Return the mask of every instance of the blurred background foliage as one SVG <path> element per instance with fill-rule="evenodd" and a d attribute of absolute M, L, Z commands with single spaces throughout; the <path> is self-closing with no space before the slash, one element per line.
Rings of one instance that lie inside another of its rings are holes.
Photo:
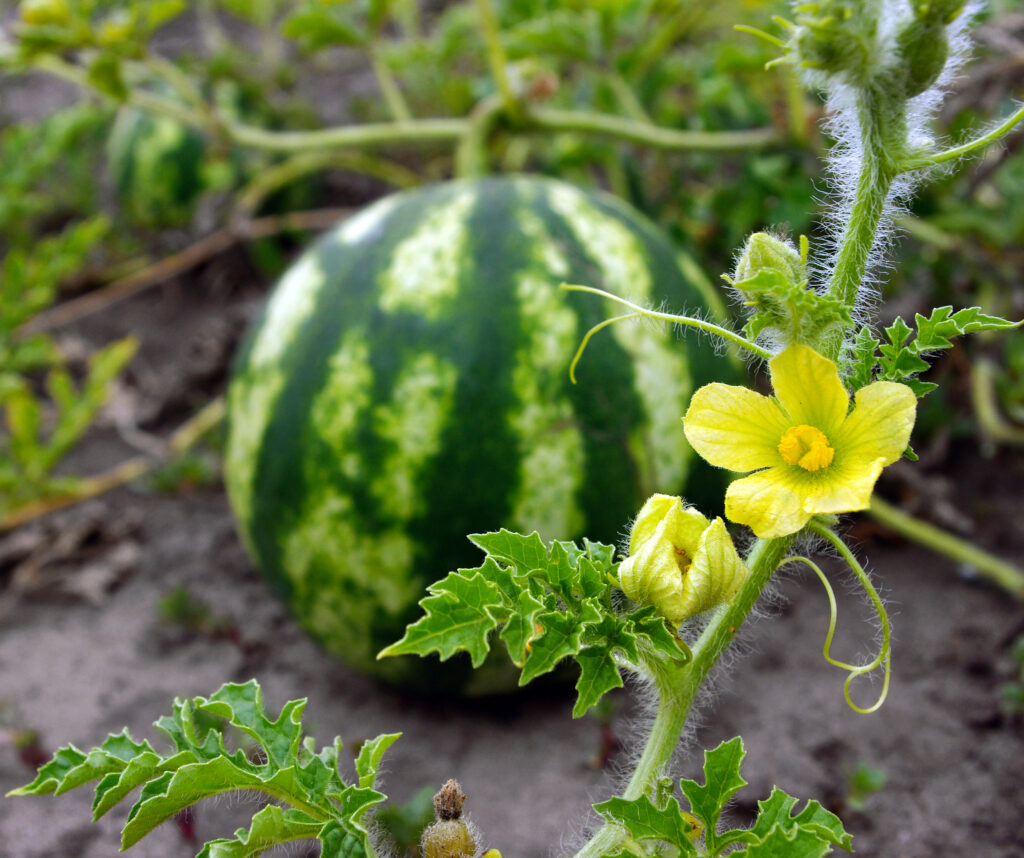
<path fill-rule="evenodd" d="M 714 132 L 774 128 L 775 142 L 733 151 L 671 151 L 609 136 L 553 129 L 502 115 L 486 131 L 488 167 L 496 172 L 531 171 L 610 189 L 668 230 L 691 277 L 704 284 L 710 313 L 733 313 L 716 284 L 747 235 L 766 226 L 819 238 L 815 225 L 825 191 L 820 102 L 805 92 L 787 66 L 764 69 L 778 49 L 730 28 L 739 22 L 772 31 L 786 4 L 751 0 L 497 0 L 493 3 L 398 0 L 28 0 L 3 3 L 0 163 L 0 397 L 0 513 L 74 489 L 73 478 L 55 476 L 60 461 L 88 426 L 135 347 L 132 339 L 111 343 L 92 355 L 75 353 L 46 317 L 56 301 L 105 287 L 242 220 L 365 202 L 393 189 L 448 178 L 456 167 L 451 140 L 382 146 L 284 145 L 282 133 L 390 122 L 398 133 L 414 117 L 476 117 L 501 92 L 483 22 L 493 12 L 505 60 L 506 85 L 520 103 L 634 122 L 642 127 Z M 1000 148 L 928 185 L 902 218 L 894 275 L 886 287 L 886 313 L 904 313 L 949 302 L 1019 319 L 1024 312 L 1024 130 L 1017 129 Z M 1016 333 L 955 350 L 936 370 L 954 382 L 925 402 L 924 432 L 980 435 L 992 442 L 1017 443 L 1024 439 L 1024 335 Z M 936 123 L 941 134 L 956 140 L 1001 114 L 1024 92 L 1024 15 L 1013 0 L 995 0 L 976 33 L 978 53 Z M 266 280 L 281 270 L 294 243 L 266 237 L 247 243 L 249 266 Z"/>

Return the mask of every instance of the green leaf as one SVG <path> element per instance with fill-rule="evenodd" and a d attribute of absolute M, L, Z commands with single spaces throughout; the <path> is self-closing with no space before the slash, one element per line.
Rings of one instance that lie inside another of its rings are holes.
<path fill-rule="evenodd" d="M 229 683 L 224 685 L 207 700 L 200 700 L 196 708 L 221 718 L 249 735 L 260 744 L 267 756 L 269 764 L 274 768 L 284 768 L 296 759 L 301 738 L 301 717 L 306 704 L 305 698 L 290 701 L 283 707 L 279 716 L 275 721 L 271 721 L 265 716 L 261 689 L 254 679 L 243 684 Z"/>
<path fill-rule="evenodd" d="M 198 801 L 211 796 L 244 789 L 257 789 L 285 801 L 294 801 L 297 793 L 301 795 L 294 777 L 294 768 L 282 769 L 267 779 L 225 756 L 219 756 L 206 762 L 189 764 L 162 775 L 144 785 L 139 799 L 132 808 L 122 832 L 122 849 L 128 849 L 158 825 Z"/>
<path fill-rule="evenodd" d="M 677 800 L 673 797 L 669 798 L 664 808 L 657 808 L 647 796 L 633 800 L 628 800 L 617 797 L 593 806 L 596 811 L 610 822 L 621 826 L 636 840 L 660 840 L 672 845 L 683 855 L 698 855 L 697 851 L 690 839 L 695 827 L 684 818 Z"/>
<path fill-rule="evenodd" d="M 378 735 L 375 739 L 364 741 L 355 762 L 355 766 L 358 777 L 358 786 L 362 788 L 371 788 L 375 785 L 381 759 L 386 752 L 403 734 L 400 733 Z"/>
<path fill-rule="evenodd" d="M 533 679 L 554 669 L 560 661 L 579 652 L 582 627 L 577 617 L 561 611 L 553 611 L 540 614 L 535 619 L 541 633 L 531 641 L 520 680 L 520 685 L 524 685 Z M 595 622 L 600 618 L 596 611 L 591 616 Z"/>
<path fill-rule="evenodd" d="M 526 658 L 530 641 L 539 633 L 536 623 L 536 616 L 545 609 L 545 605 L 537 599 L 526 589 L 517 594 L 511 614 L 500 632 L 500 637 L 505 643 L 511 659 L 516 666 L 522 667 Z"/>
<path fill-rule="evenodd" d="M 682 665 L 689 657 L 689 649 L 647 608 L 620 616 L 615 613 L 610 592 L 616 580 L 613 547 L 585 541 L 582 548 L 571 542 L 554 542 L 547 548 L 536 532 L 526 536 L 503 530 L 468 537 L 487 554 L 480 568 L 461 570 L 428 587 L 429 595 L 420 601 L 426 615 L 408 627 L 403 638 L 380 653 L 379 657 L 437 652 L 445 659 L 457 651 L 467 651 L 476 667 L 488 654 L 493 631 L 505 644 L 513 663 L 521 668 L 521 686 L 551 671 L 565 659 L 574 658 L 581 668 L 573 716 L 580 717 L 612 689 L 622 685 L 619 660 L 638 665 L 643 658 L 655 657 Z"/>
<path fill-rule="evenodd" d="M 740 766 L 746 754 L 741 737 L 736 737 L 720 744 L 716 749 L 705 751 L 704 768 L 705 784 L 701 785 L 692 780 L 683 779 L 679 785 L 690 804 L 692 812 L 705 825 L 705 838 L 709 849 L 718 848 L 717 827 L 722 810 L 731 797 L 747 783 L 740 775 Z"/>
<path fill-rule="evenodd" d="M 885 329 L 885 333 L 891 344 L 898 348 L 904 345 L 912 330 L 904 321 L 901 317 L 897 317 L 893 323 Z"/>
<path fill-rule="evenodd" d="M 805 829 L 824 842 L 852 852 L 852 837 L 846 832 L 840 819 L 834 814 L 826 810 L 816 801 L 808 801 L 802 811 L 794 816 L 793 812 L 798 800 L 776 786 L 767 800 L 760 800 L 758 817 L 753 827 L 733 838 L 726 836 L 724 840 L 754 844 L 764 841 L 775 828 L 787 832 L 799 829 Z"/>
<path fill-rule="evenodd" d="M 329 47 L 341 46 L 356 47 L 365 44 L 368 37 L 357 28 L 353 22 L 342 17 L 340 11 L 337 15 L 334 10 L 321 10 L 309 9 L 293 13 L 286 18 L 282 25 L 282 34 L 287 38 L 298 42 L 304 52 L 314 53 Z"/>
<path fill-rule="evenodd" d="M 467 538 L 493 558 L 510 562 L 518 574 L 526 575 L 535 570 L 547 569 L 548 551 L 536 530 L 527 537 L 504 529 L 497 532 L 484 534 L 473 534 Z"/>
<path fill-rule="evenodd" d="M 321 843 L 321 852 L 319 858 L 365 858 L 372 853 L 364 833 L 356 831 L 337 821 L 331 821 L 324 826 L 318 838 Z"/>
<path fill-rule="evenodd" d="M 90 85 L 100 92 L 119 102 L 128 98 L 128 90 L 123 79 L 120 59 L 112 53 L 99 53 L 87 66 L 87 78 Z"/>
<path fill-rule="evenodd" d="M 222 839 L 208 842 L 195 858 L 248 858 L 259 855 L 275 846 L 292 841 L 318 838 L 326 823 L 315 820 L 300 811 L 292 809 L 283 809 L 276 805 L 268 805 L 253 816 L 250 829 L 237 829 L 234 839 Z"/>
<path fill-rule="evenodd" d="M 887 342 L 879 343 L 866 327 L 860 329 L 844 363 L 848 382 L 853 390 L 858 390 L 871 382 L 876 376 L 882 380 L 906 383 L 920 399 L 938 386 L 915 377 L 930 368 L 923 356 L 929 353 L 950 348 L 954 337 L 980 331 L 1015 328 L 1021 324 L 982 313 L 979 307 L 966 308 L 954 313 L 950 305 L 933 309 L 931 316 L 915 315 L 916 332 L 899 316 L 885 331 Z"/>
<path fill-rule="evenodd" d="M 397 734 L 382 735 L 366 742 L 356 760 L 357 783 L 347 784 L 337 770 L 341 739 L 316 752 L 313 737 L 303 738 L 300 719 L 306 700 L 286 702 L 275 719 L 266 715 L 258 683 L 252 682 L 224 685 L 209 698 L 175 699 L 171 714 L 160 717 L 155 725 L 170 741 L 174 750 L 164 756 L 146 742 L 136 743 L 126 731 L 109 737 L 101 746 L 86 753 L 72 746 L 60 749 L 30 784 L 10 793 L 16 795 L 62 792 L 95 780 L 94 817 L 98 818 L 141 785 L 141 791 L 129 814 L 122 831 L 122 848 L 129 848 L 161 822 L 205 797 L 240 790 L 256 790 L 289 807 L 269 806 L 254 815 L 250 829 L 238 829 L 235 838 L 213 841 L 199 854 L 214 858 L 232 858 L 259 854 L 280 842 L 318 838 L 335 850 L 322 853 L 358 857 L 370 854 L 368 834 L 362 820 L 368 809 L 386 800 L 373 786 L 382 756 L 397 739 Z M 262 752 L 254 762 L 243 750 L 228 752 L 223 731 L 231 727 L 252 737 Z"/>
<path fill-rule="evenodd" d="M 458 651 L 469 651 L 474 667 L 480 667 L 489 651 L 488 635 L 496 628 L 497 622 L 490 610 L 502 604 L 500 589 L 478 572 L 468 575 L 474 570 L 461 570 L 452 573 L 429 588 L 432 594 L 419 602 L 426 612 L 424 617 L 408 627 L 403 638 L 378 654 L 378 658 L 406 654 L 424 655 L 436 651 L 444 661 Z"/>
<path fill-rule="evenodd" d="M 830 844 L 808 829 L 795 829 L 787 830 L 780 826 L 774 826 L 763 840 L 742 850 L 730 854 L 736 858 L 821 858 L 832 851 Z"/>
<path fill-rule="evenodd" d="M 649 606 L 629 615 L 629 621 L 635 635 L 657 653 L 677 665 L 685 664 L 693 657 L 688 645 L 669 626 L 665 618 L 657 614 L 655 607 Z"/>
<path fill-rule="evenodd" d="M 624 686 L 610 646 L 587 646 L 576 655 L 576 659 L 581 669 L 580 675 L 575 687 L 578 695 L 572 714 L 575 719 L 581 717 L 610 690 Z"/>

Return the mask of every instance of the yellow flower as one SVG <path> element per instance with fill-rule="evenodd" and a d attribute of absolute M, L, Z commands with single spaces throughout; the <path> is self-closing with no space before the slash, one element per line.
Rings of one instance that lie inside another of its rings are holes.
<path fill-rule="evenodd" d="M 625 594 L 640 606 L 652 605 L 676 627 L 686 618 L 710 609 L 732 597 L 746 578 L 748 571 L 739 557 L 721 518 L 711 522 L 693 507 L 684 507 L 680 498 L 656 493 L 647 501 L 635 520 L 630 537 L 630 555 L 619 567 L 620 583 Z"/>
<path fill-rule="evenodd" d="M 853 411 L 835 363 L 805 345 L 793 344 L 768 363 L 775 396 L 769 398 L 747 388 L 717 383 L 706 385 L 694 394 L 684 420 L 684 433 L 695 450 L 711 464 L 737 471 L 757 471 L 730 484 L 726 497 L 726 515 L 730 520 L 750 526 L 757 536 L 765 538 L 784 536 L 801 530 L 814 515 L 867 509 L 875 483 L 884 467 L 896 461 L 906 448 L 915 419 L 916 397 L 907 385 L 877 381 L 857 391 Z"/>

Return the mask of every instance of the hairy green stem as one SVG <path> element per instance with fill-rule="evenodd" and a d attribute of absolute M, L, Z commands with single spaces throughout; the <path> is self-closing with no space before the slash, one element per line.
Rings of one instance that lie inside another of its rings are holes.
<path fill-rule="evenodd" d="M 871 516 L 894 531 L 930 549 L 974 568 L 983 576 L 991 580 L 1019 599 L 1024 600 L 1024 572 L 1014 565 L 995 556 L 965 540 L 960 539 L 941 529 L 911 516 L 874 495 L 869 510 Z"/>
<path fill-rule="evenodd" d="M 642 754 L 622 796 L 629 801 L 650 793 L 677 746 L 697 694 L 707 676 L 729 646 L 761 595 L 792 543 L 793 536 L 770 540 L 758 540 L 746 558 L 751 573 L 731 601 L 717 610 L 692 648 L 692 660 L 682 667 L 674 667 L 649 659 L 644 666 L 654 682 L 658 695 L 656 716 Z M 613 852 L 623 844 L 626 834 L 619 826 L 608 823 L 601 827 L 588 843 L 576 853 L 575 858 L 596 858 Z"/>
<path fill-rule="evenodd" d="M 847 307 L 854 308 L 892 184 L 898 172 L 893 163 L 893 152 L 902 150 L 905 134 L 902 107 L 883 93 L 867 88 L 860 94 L 859 115 L 861 129 L 862 161 L 851 210 L 842 238 L 828 287 L 829 294 L 839 297 Z M 837 357 L 840 343 L 836 342 L 829 350 L 831 359 Z"/>

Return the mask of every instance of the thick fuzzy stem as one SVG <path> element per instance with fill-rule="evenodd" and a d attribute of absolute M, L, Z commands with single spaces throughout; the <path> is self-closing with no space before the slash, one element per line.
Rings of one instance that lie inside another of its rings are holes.
<path fill-rule="evenodd" d="M 900 156 L 905 149 L 906 133 L 905 113 L 902 100 L 879 88 L 868 87 L 863 90 L 858 99 L 858 110 L 861 135 L 861 166 L 848 221 L 843 234 L 828 288 L 830 294 L 840 297 L 847 307 L 855 307 L 877 236 L 892 184 L 897 175 Z M 838 353 L 838 342 L 833 350 Z"/>

